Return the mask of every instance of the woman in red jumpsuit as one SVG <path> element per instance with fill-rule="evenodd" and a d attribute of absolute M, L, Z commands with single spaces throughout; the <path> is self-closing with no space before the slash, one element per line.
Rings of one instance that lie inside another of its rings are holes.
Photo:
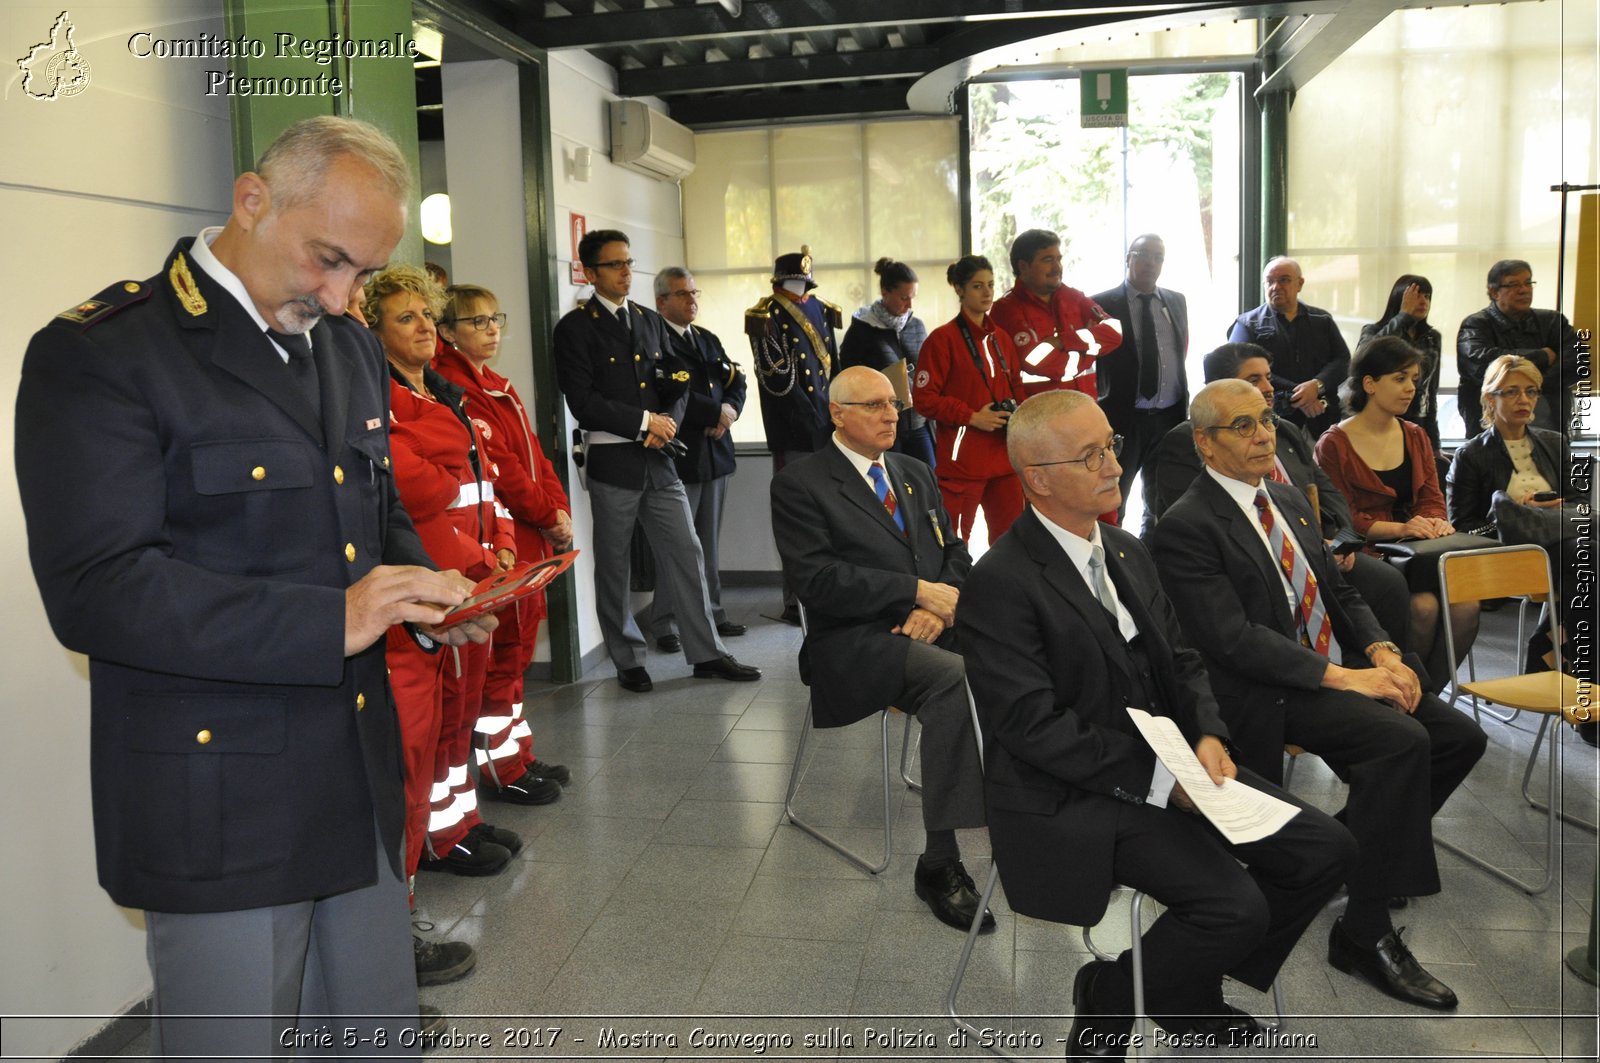
<path fill-rule="evenodd" d="M 430 555 L 441 569 L 456 569 L 475 581 L 515 564 L 515 545 L 509 524 L 496 517 L 490 473 L 472 422 L 464 410 L 461 391 L 430 368 L 437 340 L 435 323 L 444 295 L 426 274 L 412 266 L 395 266 L 369 281 L 365 312 L 384 349 L 391 373 L 391 450 L 400 497 Z M 403 630 L 391 629 L 389 637 L 391 679 L 400 713 L 407 764 L 408 822 L 408 867 L 478 875 L 501 871 L 522 844 L 516 834 L 481 823 L 467 766 L 472 730 L 480 709 L 489 647 L 475 645 L 428 654 Z M 429 717 L 439 722 L 430 742 Z"/>
<path fill-rule="evenodd" d="M 444 343 L 432 363 L 439 374 L 462 388 L 473 420 L 495 472 L 496 501 L 513 519 L 517 558 L 535 562 L 570 547 L 572 536 L 569 499 L 539 443 L 523 403 L 509 381 L 488 366 L 498 354 L 506 320 L 492 291 L 475 285 L 457 285 L 447 289 L 445 311 L 439 323 Z M 483 796 L 532 806 L 556 800 L 571 774 L 564 765 L 541 762 L 533 754 L 533 734 L 523 715 L 523 676 L 534 655 L 539 625 L 548 612 L 542 591 L 499 613 L 485 684 L 483 710 L 475 727 L 474 750 Z"/>
<path fill-rule="evenodd" d="M 994 274 L 988 259 L 971 254 L 948 266 L 947 277 L 962 305 L 956 318 L 931 332 L 921 348 L 913 390 L 914 409 L 936 424 L 937 474 L 945 505 L 963 540 L 970 542 L 977 512 L 981 504 L 991 546 L 1022 511 L 1023 495 L 1006 453 L 1005 425 L 1015 407 L 1025 398 L 1020 362 L 1008 336 L 996 331 L 987 313 L 994 300 Z"/>

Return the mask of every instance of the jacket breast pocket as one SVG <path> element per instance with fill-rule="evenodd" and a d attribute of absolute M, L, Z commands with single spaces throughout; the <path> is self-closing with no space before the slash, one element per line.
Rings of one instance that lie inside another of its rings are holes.
<path fill-rule="evenodd" d="M 131 695 L 123 725 L 128 748 L 123 814 L 127 818 L 130 836 L 140 839 L 135 860 L 150 872 L 176 879 L 201 880 L 240 875 L 288 860 L 289 833 L 276 818 L 286 795 L 273 792 L 292 776 L 281 763 L 288 743 L 288 709 L 284 696 L 143 691 Z"/>
<path fill-rule="evenodd" d="M 357 480 L 356 488 L 360 493 L 361 527 L 369 557 L 381 558 L 388 510 L 393 487 L 393 464 L 391 459 L 389 434 L 385 428 L 377 427 L 353 435 L 345 442 L 354 459 L 352 472 Z"/>
<path fill-rule="evenodd" d="M 192 443 L 188 452 L 193 490 L 182 513 L 173 516 L 187 534 L 173 533 L 181 554 L 205 568 L 226 573 L 282 579 L 302 579 L 315 562 L 312 540 L 305 534 L 307 514 L 316 512 L 309 497 L 315 490 L 321 449 L 308 440 L 257 438 L 233 440 L 209 440 Z"/>

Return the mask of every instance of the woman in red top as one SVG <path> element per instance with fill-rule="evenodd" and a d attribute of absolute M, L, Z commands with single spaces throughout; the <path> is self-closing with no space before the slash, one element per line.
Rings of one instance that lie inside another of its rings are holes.
<path fill-rule="evenodd" d="M 981 504 L 990 545 L 1006 531 L 1022 510 L 1022 491 L 1007 458 L 1004 428 L 1012 412 L 1025 396 L 1020 362 L 1008 336 L 995 330 L 987 314 L 994 300 L 994 276 L 991 264 L 983 256 L 969 255 L 948 266 L 947 277 L 962 305 L 956 318 L 931 332 L 921 348 L 913 391 L 914 409 L 936 424 L 937 474 L 946 507 L 962 539 L 970 542 L 977 511 Z"/>
<path fill-rule="evenodd" d="M 538 441 L 523 403 L 509 381 L 488 366 L 498 354 L 506 320 L 492 291 L 475 285 L 454 285 L 446 291 L 446 306 L 439 324 L 444 343 L 432 363 L 439 374 L 464 389 L 471 415 L 495 472 L 496 500 L 513 520 L 517 555 L 520 562 L 539 561 L 571 546 L 570 501 Z M 563 765 L 540 762 L 532 753 L 533 735 L 523 716 L 523 675 L 533 658 L 539 625 L 548 612 L 542 591 L 499 613 L 484 689 L 484 706 L 475 728 L 474 745 L 483 796 L 524 804 L 543 804 L 557 799 L 571 772 Z"/>
<path fill-rule="evenodd" d="M 1316 443 L 1315 458 L 1350 504 L 1355 530 L 1370 540 L 1431 539 L 1452 534 L 1432 447 L 1424 427 L 1403 419 L 1415 396 L 1423 354 L 1395 335 L 1369 340 L 1357 350 L 1339 395 L 1352 415 L 1327 430 Z M 1407 562 L 1404 572 L 1413 595 L 1406 644 L 1423 658 L 1436 692 L 1448 681 L 1446 648 L 1441 632 L 1438 563 Z M 1458 661 L 1464 658 L 1477 633 L 1479 604 L 1460 603 L 1451 607 L 1451 623 L 1456 636 Z"/>
<path fill-rule="evenodd" d="M 435 322 L 444 295 L 422 270 L 396 265 L 369 281 L 365 311 L 389 362 L 391 378 L 391 448 L 398 492 L 429 554 L 441 569 L 456 569 L 475 581 L 515 564 L 515 542 L 509 522 L 496 517 L 491 473 L 474 428 L 463 407 L 461 390 L 430 368 L 437 341 Z M 481 706 L 489 647 L 476 645 L 430 656 L 402 630 L 391 629 L 389 640 L 391 678 L 400 715 L 407 765 L 409 867 L 476 875 L 491 874 L 503 869 L 522 842 L 514 833 L 481 823 L 467 766 L 472 730 Z M 431 713 L 438 721 L 435 740 L 428 740 Z"/>

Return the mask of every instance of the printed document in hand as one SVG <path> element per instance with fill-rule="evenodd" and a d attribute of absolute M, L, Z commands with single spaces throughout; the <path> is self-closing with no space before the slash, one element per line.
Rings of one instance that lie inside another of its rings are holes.
<path fill-rule="evenodd" d="M 1190 798 L 1197 809 L 1232 843 L 1239 844 L 1256 841 L 1271 836 L 1299 812 L 1299 807 L 1232 779 L 1226 779 L 1220 787 L 1213 783 L 1174 721 L 1130 706 L 1127 710 L 1143 737 Z"/>

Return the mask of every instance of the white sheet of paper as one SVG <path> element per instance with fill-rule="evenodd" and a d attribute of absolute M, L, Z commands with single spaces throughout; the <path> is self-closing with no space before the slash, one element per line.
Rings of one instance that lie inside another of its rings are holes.
<path fill-rule="evenodd" d="M 1199 810 L 1231 842 L 1238 844 L 1256 841 L 1274 834 L 1301 810 L 1296 806 L 1229 778 L 1220 787 L 1213 783 L 1174 721 L 1131 706 L 1126 709 L 1141 734 Z"/>

